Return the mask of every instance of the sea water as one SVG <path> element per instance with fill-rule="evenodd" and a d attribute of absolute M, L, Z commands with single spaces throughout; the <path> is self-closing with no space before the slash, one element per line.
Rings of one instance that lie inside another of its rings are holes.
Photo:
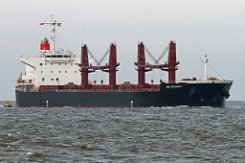
<path fill-rule="evenodd" d="M 16 107 L 8 108 L 0 107 L 0 162 L 103 162 L 189 162 L 244 162 L 245 158 L 245 102 L 228 102 L 226 108 L 200 107 L 159 107 L 141 108 L 74 108 L 70 107 L 56 108 L 20 108 Z"/>

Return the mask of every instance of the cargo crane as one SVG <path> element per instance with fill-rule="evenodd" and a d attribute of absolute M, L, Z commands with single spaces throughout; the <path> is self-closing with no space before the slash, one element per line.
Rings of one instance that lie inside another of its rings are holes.
<path fill-rule="evenodd" d="M 176 61 L 176 46 L 175 42 L 171 41 L 169 44 L 168 48 L 166 48 L 160 56 L 156 59 L 152 54 L 147 48 L 146 49 L 144 45 L 141 41 L 138 45 L 138 62 L 135 62 L 136 67 L 137 65 L 138 77 L 138 85 L 143 87 L 145 84 L 145 72 L 151 71 L 154 69 L 158 69 L 169 72 L 168 73 L 168 83 L 175 83 L 175 71 L 177 70 L 177 66 L 179 63 L 180 62 Z M 145 57 L 145 51 L 147 52 L 150 57 L 154 60 L 155 64 L 146 64 Z M 158 64 L 167 51 L 168 49 L 168 62 L 164 64 Z"/>
<path fill-rule="evenodd" d="M 121 63 L 117 63 L 117 58 L 116 45 L 112 43 L 109 50 L 107 50 L 108 52 L 106 52 L 102 57 L 100 61 L 97 61 L 93 55 L 91 55 L 92 53 L 90 52 L 91 57 L 94 59 L 97 64 L 97 66 L 91 66 L 93 65 L 89 64 L 88 57 L 88 51 L 89 53 L 87 46 L 85 45 L 82 46 L 81 59 L 81 64 L 78 65 L 81 67 L 82 79 L 81 78 L 82 83 L 81 84 L 82 88 L 89 88 L 88 79 L 88 73 L 90 73 L 100 70 L 104 72 L 108 72 L 109 74 L 109 87 L 111 88 L 115 88 L 116 86 L 116 71 L 118 71 L 117 68 L 120 64 Z M 101 66 L 101 64 L 105 57 L 106 57 L 108 53 L 109 52 L 109 63 L 103 66 Z"/>

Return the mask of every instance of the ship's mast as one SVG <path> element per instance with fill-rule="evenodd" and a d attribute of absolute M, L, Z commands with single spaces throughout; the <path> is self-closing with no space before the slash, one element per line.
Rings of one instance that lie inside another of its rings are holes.
<path fill-rule="evenodd" d="M 56 27 L 61 27 L 61 25 L 62 23 L 56 19 L 55 19 L 53 15 L 51 15 L 51 17 L 49 21 L 45 21 L 40 23 L 40 25 L 50 25 L 51 27 L 51 33 L 50 37 L 52 42 L 51 43 L 51 49 L 53 52 L 54 54 L 55 52 L 56 36 Z"/>
<path fill-rule="evenodd" d="M 208 60 L 207 54 L 203 57 L 205 58 L 201 58 L 201 62 L 205 63 L 204 64 L 204 80 L 207 80 L 208 78 L 207 66 Z"/>

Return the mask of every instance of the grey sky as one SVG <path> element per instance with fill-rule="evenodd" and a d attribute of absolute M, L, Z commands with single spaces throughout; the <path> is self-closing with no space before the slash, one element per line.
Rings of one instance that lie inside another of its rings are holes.
<path fill-rule="evenodd" d="M 0 100 L 14 100 L 14 89 L 16 80 L 20 73 L 24 71 L 24 64 L 19 62 L 20 55 L 31 56 L 38 56 L 39 41 L 48 34 L 48 29 L 38 26 L 39 22 L 49 19 L 51 14 L 55 14 L 57 18 L 61 19 L 63 23 L 61 30 L 59 30 L 59 42 L 61 46 L 72 50 L 76 55 L 80 55 L 80 45 L 85 42 L 99 59 L 109 46 L 110 42 L 116 42 L 118 50 L 118 59 L 121 65 L 117 74 L 117 82 L 130 81 L 136 84 L 137 80 L 137 73 L 133 64 L 136 60 L 138 41 L 143 41 L 148 48 L 157 56 L 164 50 L 170 40 L 176 40 L 177 46 L 177 57 L 180 62 L 179 70 L 177 73 L 177 79 L 180 79 L 194 76 L 201 77 L 200 58 L 206 54 L 210 57 L 210 71 L 211 75 L 222 78 L 235 80 L 231 92 L 231 100 L 245 100 L 245 74 L 244 70 L 245 54 L 245 0 L 69 0 L 44 0 L 40 1 L 34 0 L 1 0 L 0 11 L 0 18 L 1 22 L 0 31 L 1 34 L 0 39 L 0 71 L 1 75 Z M 154 73 L 149 73 L 147 79 L 148 83 L 153 77 L 157 83 L 161 72 L 155 70 Z M 99 80 L 108 78 L 106 74 L 97 73 L 89 78 Z M 152 62 L 148 56 L 147 61 Z M 163 76 L 166 81 L 166 73 Z"/>

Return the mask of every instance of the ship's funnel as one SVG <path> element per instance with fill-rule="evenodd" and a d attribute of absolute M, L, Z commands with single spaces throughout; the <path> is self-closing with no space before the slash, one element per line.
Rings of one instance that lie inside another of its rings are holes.
<path fill-rule="evenodd" d="M 45 53 L 50 50 L 50 44 L 47 38 L 43 38 L 45 39 L 41 41 L 40 45 L 40 49 L 41 53 Z"/>

